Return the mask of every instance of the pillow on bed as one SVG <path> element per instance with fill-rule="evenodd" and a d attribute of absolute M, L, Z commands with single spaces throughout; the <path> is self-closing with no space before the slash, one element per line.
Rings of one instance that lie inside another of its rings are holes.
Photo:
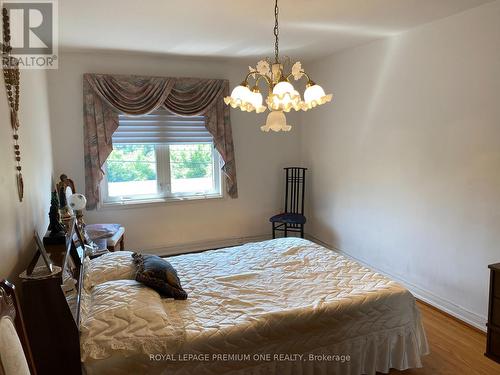
<path fill-rule="evenodd" d="M 135 253 L 132 256 L 134 262 L 137 267 L 137 271 L 135 279 L 143 284 L 152 288 L 162 295 L 168 297 L 181 300 L 187 299 L 187 293 L 183 290 L 176 271 L 172 265 L 169 262 L 162 258 L 154 255 L 146 255 Z"/>
<path fill-rule="evenodd" d="M 84 283 L 84 287 L 88 290 L 99 284 L 109 281 L 116 280 L 127 279 L 131 280 L 135 279 L 136 267 L 133 261 L 131 251 L 118 251 L 116 252 L 110 252 L 96 258 L 90 260 L 86 258 Z"/>

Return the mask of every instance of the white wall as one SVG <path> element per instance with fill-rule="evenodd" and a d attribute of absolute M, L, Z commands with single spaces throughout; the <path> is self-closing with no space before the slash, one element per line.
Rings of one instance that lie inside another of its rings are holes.
<path fill-rule="evenodd" d="M 22 169 L 25 185 L 24 199 L 22 203 L 18 200 L 16 180 L 16 174 L 10 117 L 3 78 L 0 87 L 0 202 L 0 236 L 1 240 L 0 253 L 0 278 L 8 278 L 15 281 L 17 276 L 28 264 L 35 251 L 35 245 L 33 239 L 34 229 L 43 236 L 47 228 L 50 203 L 50 195 L 52 180 L 52 157 L 50 127 L 47 93 L 46 71 L 36 71 L 22 70 L 21 75 L 20 114 L 20 140 Z"/>
<path fill-rule="evenodd" d="M 281 208 L 282 167 L 295 163 L 299 158 L 299 147 L 298 128 L 288 134 L 265 134 L 258 129 L 265 121 L 265 115 L 256 115 L 232 110 L 231 115 L 236 158 L 239 198 L 162 204 L 144 208 L 116 209 L 105 209 L 86 213 L 86 222 L 119 222 L 126 226 L 126 244 L 128 248 L 145 250 L 205 241 L 270 234 L 269 218 Z M 74 179 L 78 190 L 84 192 L 82 88 L 82 75 L 87 72 L 102 73 L 179 76 L 229 79 L 232 88 L 245 77 L 247 64 L 243 62 L 213 61 L 200 61 L 170 57 L 102 53 L 96 54 L 68 53 L 60 55 L 59 70 L 49 72 L 49 81 L 53 137 L 55 174 L 65 173 Z M 295 120 L 290 116 L 290 123 L 297 124 L 297 115 Z"/>
<path fill-rule="evenodd" d="M 311 168 L 309 194 L 309 234 L 405 282 L 434 303 L 479 326 L 484 322 L 487 313 L 488 273 L 487 264 L 500 261 L 500 3 L 497 1 L 452 17 L 428 24 L 401 35 L 338 53 L 312 66 L 313 77 L 336 95 L 333 103 L 302 115 L 303 127 L 301 146 L 304 164 Z"/>

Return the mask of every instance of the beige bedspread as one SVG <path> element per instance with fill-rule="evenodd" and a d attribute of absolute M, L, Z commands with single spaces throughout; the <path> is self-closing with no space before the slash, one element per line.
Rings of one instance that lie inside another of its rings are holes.
<path fill-rule="evenodd" d="M 90 287 L 84 300 L 81 325 L 81 351 L 85 369 L 90 374 L 134 373 L 197 374 L 352 374 L 387 372 L 390 367 L 401 369 L 421 366 L 420 356 L 428 352 L 427 343 L 414 297 L 399 284 L 335 252 L 303 239 L 287 238 L 247 244 L 243 246 L 167 258 L 177 270 L 189 297 L 186 301 L 163 299 L 154 291 L 132 280 L 112 280 Z M 125 252 L 115 258 L 124 267 L 130 267 Z"/>

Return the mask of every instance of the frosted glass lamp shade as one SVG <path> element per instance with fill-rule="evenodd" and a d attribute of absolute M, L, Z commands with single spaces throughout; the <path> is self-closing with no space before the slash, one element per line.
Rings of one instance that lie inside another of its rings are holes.
<path fill-rule="evenodd" d="M 239 108 L 243 111 L 250 112 L 255 111 L 258 113 L 265 111 L 265 108 L 262 104 L 262 95 L 258 92 L 252 92 L 247 86 L 243 85 L 239 85 L 234 88 L 230 96 L 224 98 L 224 102 L 234 108 Z M 260 98 L 260 104 L 258 103 Z"/>
<path fill-rule="evenodd" d="M 77 194 L 72 194 L 68 199 L 68 204 L 71 208 L 71 209 L 76 211 L 83 210 L 86 206 L 87 201 L 85 196 L 82 194 L 75 193 Z"/>
<path fill-rule="evenodd" d="M 283 111 L 272 111 L 268 114 L 265 125 L 261 126 L 261 130 L 267 132 L 270 130 L 277 132 L 282 131 L 291 131 L 291 126 L 286 124 L 286 117 Z"/>
<path fill-rule="evenodd" d="M 265 111 L 267 109 L 266 108 L 263 104 L 263 98 L 262 94 L 258 91 L 255 91 L 255 90 L 250 93 L 249 102 L 253 107 L 257 113 L 261 113 Z"/>
<path fill-rule="evenodd" d="M 292 108 L 296 110 L 301 110 L 301 99 L 300 95 L 297 90 L 295 90 L 292 84 L 287 81 L 282 81 L 277 84 L 273 89 L 271 94 L 267 97 L 267 103 L 270 110 L 281 111 L 289 112 Z"/>
<path fill-rule="evenodd" d="M 232 90 L 231 97 L 234 100 L 239 100 L 244 102 L 248 101 L 249 97 L 251 96 L 251 92 L 249 88 L 246 86 L 238 85 Z"/>
<path fill-rule="evenodd" d="M 324 89 L 320 86 L 316 84 L 311 86 L 307 87 L 304 93 L 304 100 L 307 102 L 312 102 L 313 100 L 317 100 L 326 95 Z"/>
<path fill-rule="evenodd" d="M 304 93 L 304 97 L 305 109 L 307 110 L 326 103 L 332 100 L 332 94 L 326 95 L 324 89 L 320 86 L 316 84 L 312 84 L 314 85 L 309 85 L 306 89 Z"/>
<path fill-rule="evenodd" d="M 286 81 L 282 81 L 277 84 L 276 85 L 273 89 L 273 94 L 279 95 L 283 95 L 286 93 L 292 94 L 295 90 L 292 84 Z"/>

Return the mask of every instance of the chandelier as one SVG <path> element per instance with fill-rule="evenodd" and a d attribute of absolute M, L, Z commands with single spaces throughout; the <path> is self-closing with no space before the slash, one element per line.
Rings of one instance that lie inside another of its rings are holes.
<path fill-rule="evenodd" d="M 332 101 L 332 94 L 326 94 L 322 87 L 315 83 L 303 69 L 300 60 L 292 65 L 290 57 L 279 57 L 279 28 L 278 17 L 279 13 L 278 0 L 275 0 L 275 22 L 274 31 L 275 41 L 274 62 L 268 57 L 258 62 L 255 68 L 249 66 L 249 72 L 242 83 L 234 88 L 230 96 L 224 98 L 224 102 L 234 108 L 238 108 L 245 112 L 251 112 L 262 113 L 269 109 L 269 113 L 265 125 L 261 126 L 261 130 L 266 132 L 270 130 L 277 131 L 291 131 L 291 126 L 287 124 L 284 112 L 294 111 L 305 111 L 326 103 Z M 305 92 L 303 101 L 300 94 L 292 85 L 291 80 L 298 81 L 303 78 L 307 79 Z M 268 95 L 264 105 L 259 86 L 264 81 L 268 89 Z M 253 87 L 248 83 L 251 77 L 254 81 Z"/>

